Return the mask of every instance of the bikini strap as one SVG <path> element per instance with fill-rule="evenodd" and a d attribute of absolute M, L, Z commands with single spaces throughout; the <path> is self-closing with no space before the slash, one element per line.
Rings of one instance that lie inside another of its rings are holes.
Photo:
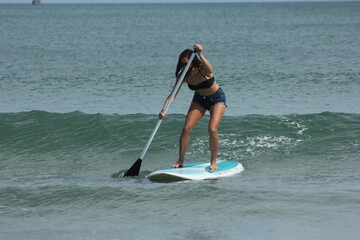
<path fill-rule="evenodd" d="M 200 76 L 201 74 L 203 76 L 205 80 L 207 80 L 206 76 L 203 74 L 202 73 L 199 69 Z"/>

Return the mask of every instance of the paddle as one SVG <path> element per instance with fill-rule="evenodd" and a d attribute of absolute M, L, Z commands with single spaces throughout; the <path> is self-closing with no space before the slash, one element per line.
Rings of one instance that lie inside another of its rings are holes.
<path fill-rule="evenodd" d="M 152 132 L 151 136 L 149 138 L 147 143 L 140 156 L 136 161 L 129 169 L 119 177 L 129 177 L 138 176 L 139 174 L 140 169 L 142 161 L 154 137 L 163 119 L 159 119 L 155 127 Z M 190 66 L 190 65 L 194 58 L 196 54 L 196 52 L 194 52 L 190 57 L 190 58 L 176 85 L 164 110 L 164 115 L 167 112 L 171 104 L 175 97 L 176 93 L 177 93 Z"/>

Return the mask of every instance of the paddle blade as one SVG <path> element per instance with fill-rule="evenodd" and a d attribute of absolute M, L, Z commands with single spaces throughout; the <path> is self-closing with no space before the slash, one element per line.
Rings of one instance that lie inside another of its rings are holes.
<path fill-rule="evenodd" d="M 124 173 L 121 177 L 131 177 L 138 176 L 139 174 L 142 161 L 143 160 L 139 158 L 130 168 L 129 170 Z"/>

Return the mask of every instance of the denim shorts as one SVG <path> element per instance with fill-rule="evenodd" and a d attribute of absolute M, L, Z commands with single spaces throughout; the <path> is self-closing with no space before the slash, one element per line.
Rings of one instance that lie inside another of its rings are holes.
<path fill-rule="evenodd" d="M 225 93 L 220 87 L 214 94 L 207 96 L 202 96 L 196 92 L 195 93 L 193 99 L 194 102 L 198 103 L 207 110 L 210 111 L 212 107 L 216 104 L 224 104 L 226 107 L 226 98 Z"/>

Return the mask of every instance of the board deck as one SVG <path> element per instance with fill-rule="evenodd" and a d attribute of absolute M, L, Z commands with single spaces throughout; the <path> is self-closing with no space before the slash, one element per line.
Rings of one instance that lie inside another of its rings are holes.
<path fill-rule="evenodd" d="M 194 180 L 217 179 L 223 177 L 231 176 L 241 172 L 244 170 L 242 164 L 234 161 L 217 161 L 218 169 L 216 170 L 211 170 L 209 167 L 211 162 L 207 161 L 205 162 L 199 162 L 184 164 L 184 166 L 179 168 L 169 168 L 157 170 L 148 175 L 147 178 L 152 181 L 159 182 L 171 182 L 189 180 Z"/>

